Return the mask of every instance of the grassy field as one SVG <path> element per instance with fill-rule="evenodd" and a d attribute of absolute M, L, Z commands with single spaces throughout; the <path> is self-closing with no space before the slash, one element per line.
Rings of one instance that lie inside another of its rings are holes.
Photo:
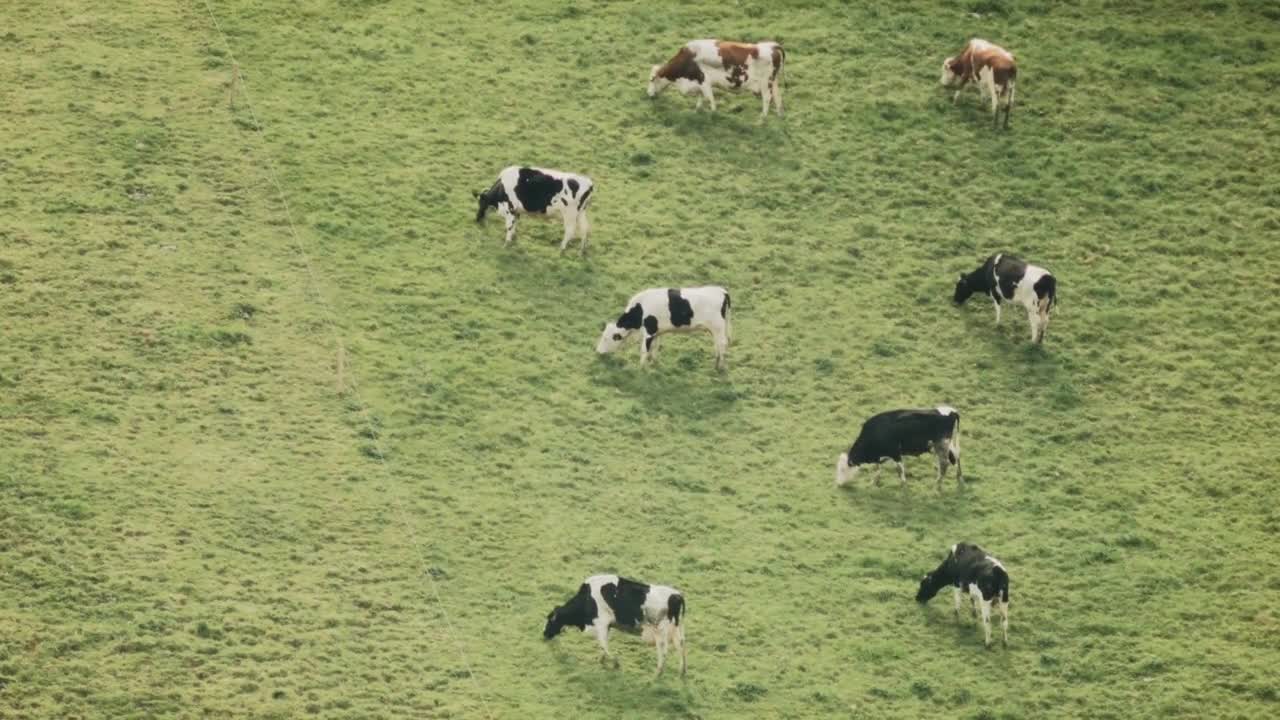
<path fill-rule="evenodd" d="M 722 2 L 103 2 L 60 0 L 5 8 L 0 151 L 0 717 L 671 718 L 1264 718 L 1280 713 L 1279 509 L 1280 307 L 1280 10 L 1265 2 Z M 689 676 L 652 679 L 652 649 L 615 635 L 620 670 L 602 668 L 588 636 L 541 641 L 543 617 L 589 574 L 611 571 L 680 587 L 688 597 Z M 968 487 L 934 492 L 928 458 L 909 460 L 910 487 L 832 489 L 832 463 L 870 413 L 946 402 L 962 412 Z M 715 116 L 674 94 L 645 99 L 647 72 L 689 38 L 779 39 L 788 49 L 784 118 L 758 122 L 758 99 L 723 95 Z M 603 359 L 591 352 L 600 327 L 644 286 L 724 283 L 736 311 L 728 373 L 714 372 L 709 337 L 670 338 L 656 367 L 640 369 L 634 347 Z M 596 179 L 593 250 L 585 260 L 557 255 L 560 227 L 526 221 L 508 250 L 498 220 L 475 227 L 472 195 L 513 162 L 584 172 Z M 921 608 L 912 599 L 920 576 L 963 538 L 988 546 L 1012 573 L 1011 644 L 984 652 L 979 627 L 952 619 L 948 594 Z M 1042 349 L 1028 345 L 1025 313 L 1011 308 L 997 329 L 989 302 L 951 306 L 953 280 L 994 251 L 1016 252 L 1055 271 L 1061 302 Z M 1011 48 L 1021 64 L 1011 131 L 997 132 L 973 93 L 954 106 L 937 85 L 940 60 L 976 34 Z"/>

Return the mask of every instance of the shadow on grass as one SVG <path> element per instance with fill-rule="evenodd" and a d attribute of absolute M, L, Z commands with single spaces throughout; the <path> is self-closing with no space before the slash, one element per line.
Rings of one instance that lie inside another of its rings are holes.
<path fill-rule="evenodd" d="M 909 474 L 907 486 L 904 490 L 890 461 L 879 488 L 872 484 L 870 477 L 876 470 L 869 468 L 862 471 L 856 481 L 834 491 L 847 502 L 860 508 L 869 509 L 885 519 L 905 525 L 916 525 L 949 522 L 957 516 L 963 516 L 982 501 L 977 492 L 983 482 L 980 476 L 965 473 L 965 485 L 957 489 L 953 468 L 944 479 L 941 491 L 939 491 L 931 473 L 923 477 Z"/>
<path fill-rule="evenodd" d="M 992 608 L 991 618 L 992 642 L 990 646 L 984 646 L 984 633 L 980 615 L 975 617 L 971 609 L 970 595 L 962 596 L 961 612 L 958 619 L 955 612 L 952 593 L 945 589 L 927 604 L 914 603 L 919 611 L 923 624 L 929 628 L 931 634 L 940 639 L 948 636 L 959 649 L 972 648 L 976 657 L 989 658 L 991 667 L 1001 668 L 1012 667 L 1015 663 L 1012 655 L 1018 639 L 1015 633 L 1016 615 L 1011 611 L 1015 607 L 1011 594 L 1010 633 L 1009 645 L 1002 644 L 999 612 Z"/>
<path fill-rule="evenodd" d="M 505 287 L 540 294 L 550 290 L 567 297 L 589 290 L 595 286 L 600 276 L 598 269 L 593 266 L 594 244 L 589 244 L 586 256 L 578 256 L 576 242 L 561 256 L 558 247 L 562 237 L 559 232 L 538 232 L 552 223 L 539 223 L 509 247 L 503 247 L 500 240 L 489 256 Z M 550 237 L 554 237 L 554 243 L 543 243 Z"/>
<path fill-rule="evenodd" d="M 705 355 L 692 353 L 682 354 L 663 352 L 658 361 L 647 366 L 641 366 L 637 357 L 638 351 L 634 343 L 629 343 L 612 355 L 598 356 L 589 369 L 594 384 L 611 387 L 640 401 L 639 407 L 651 413 L 674 415 L 690 418 L 704 418 L 714 416 L 731 409 L 740 397 L 729 376 L 731 371 L 721 372 L 714 369 L 710 347 Z"/>
<path fill-rule="evenodd" d="M 615 708 L 625 714 L 637 708 L 649 708 L 660 710 L 663 717 L 684 717 L 695 715 L 695 696 L 684 678 L 679 676 L 679 658 L 672 653 L 668 654 L 666 670 L 661 677 L 655 678 L 656 658 L 651 653 L 644 655 L 649 662 L 638 662 L 640 655 L 626 651 L 627 658 L 616 667 L 598 662 L 595 641 L 591 636 L 585 634 L 582 638 L 563 638 L 553 642 L 549 654 L 556 667 L 565 691 L 575 693 L 590 692 L 601 708 Z M 589 640 L 592 647 L 591 660 L 585 659 L 582 653 L 573 652 L 559 644 L 567 639 Z M 616 656 L 620 654 L 614 643 L 630 639 L 611 634 L 611 652 Z"/>

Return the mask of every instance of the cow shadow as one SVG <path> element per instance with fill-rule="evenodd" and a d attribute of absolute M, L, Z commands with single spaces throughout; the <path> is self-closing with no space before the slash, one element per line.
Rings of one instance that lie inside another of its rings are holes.
<path fill-rule="evenodd" d="M 535 229 L 531 232 L 521 235 L 511 246 L 503 247 L 501 233 L 492 246 L 483 248 L 488 261 L 498 274 L 503 286 L 536 295 L 542 295 L 549 291 L 561 298 L 591 291 L 600 279 L 600 274 L 593 262 L 593 246 L 589 244 L 587 254 L 583 256 L 577 255 L 576 240 L 562 256 L 559 252 L 560 232 L 548 233 L 555 237 L 555 242 L 544 246 L 545 235 Z"/>
<path fill-rule="evenodd" d="M 673 652 L 668 654 L 666 670 L 661 677 L 655 678 L 656 663 L 652 646 L 642 645 L 644 652 L 631 648 L 618 647 L 619 642 L 627 640 L 614 634 L 611 638 L 611 653 L 621 661 L 618 667 L 599 663 L 595 654 L 595 641 L 591 639 L 592 651 L 588 656 L 562 646 L 551 649 L 552 660 L 566 691 L 579 693 L 585 690 L 593 696 L 600 708 L 614 708 L 624 714 L 638 708 L 650 708 L 663 717 L 684 717 L 697 716 L 697 694 L 689 687 L 688 678 L 679 676 L 679 660 Z"/>
<path fill-rule="evenodd" d="M 932 471 L 917 470 L 913 473 L 913 458 L 905 458 L 909 473 L 907 488 L 903 489 L 891 462 L 886 462 L 882 471 L 881 487 L 875 487 L 869 476 L 876 471 L 869 467 L 860 472 L 857 480 L 844 486 L 831 488 L 845 503 L 862 510 L 870 510 L 883 519 L 906 526 L 925 525 L 950 522 L 957 516 L 968 516 L 971 509 L 981 504 L 982 476 L 966 472 L 964 486 L 957 488 L 954 468 L 950 469 L 939 492 Z M 927 465 L 923 460 L 916 464 Z M 924 454 L 921 458 L 932 457 Z"/>
<path fill-rule="evenodd" d="M 636 341 L 630 341 L 613 354 L 596 357 L 589 370 L 590 379 L 594 384 L 611 388 L 637 400 L 639 409 L 651 414 L 674 415 L 692 419 L 713 417 L 734 408 L 740 396 L 730 377 L 730 371 L 721 372 L 714 369 L 712 354 L 708 346 L 703 353 L 691 348 L 675 351 L 671 348 L 664 348 L 658 361 L 645 366 L 640 366 Z"/>
<path fill-rule="evenodd" d="M 742 159 L 744 163 L 758 164 L 761 142 L 771 145 L 780 144 L 789 139 L 790 135 L 785 116 L 781 119 L 772 111 L 767 119 L 761 120 L 758 104 L 721 103 L 717 111 L 711 112 L 705 109 L 695 111 L 692 107 L 678 107 L 673 104 L 663 105 L 656 101 L 647 114 L 649 124 L 657 123 L 682 138 L 695 138 L 705 146 L 715 148 L 718 156 L 723 156 L 728 151 L 741 151 L 748 155 Z M 732 160 L 734 156 L 731 152 L 727 157 Z"/>

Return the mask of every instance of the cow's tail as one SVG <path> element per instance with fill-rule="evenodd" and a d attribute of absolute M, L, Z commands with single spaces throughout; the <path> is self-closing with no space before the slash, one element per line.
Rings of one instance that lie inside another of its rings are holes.
<path fill-rule="evenodd" d="M 678 593 L 674 593 L 668 598 L 667 616 L 673 625 L 679 626 L 686 611 L 684 597 Z"/>
<path fill-rule="evenodd" d="M 953 422 L 950 435 L 948 439 L 948 459 L 951 464 L 958 464 L 960 453 L 960 414 L 952 412 Z"/>
<path fill-rule="evenodd" d="M 1048 315 L 1050 311 L 1056 304 L 1056 280 L 1051 274 L 1047 274 L 1037 283 L 1038 299 L 1037 301 L 1039 314 L 1043 317 Z"/>
<path fill-rule="evenodd" d="M 585 211 L 589 204 L 594 187 L 594 183 L 587 188 L 577 200 L 577 207 L 579 211 Z"/>
<path fill-rule="evenodd" d="M 725 325 L 725 336 L 727 341 L 732 342 L 731 321 L 731 302 L 729 292 L 725 291 L 722 303 L 721 312 Z"/>

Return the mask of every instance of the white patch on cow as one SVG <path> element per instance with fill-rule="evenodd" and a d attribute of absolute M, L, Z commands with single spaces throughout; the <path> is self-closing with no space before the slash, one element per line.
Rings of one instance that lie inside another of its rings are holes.
<path fill-rule="evenodd" d="M 837 459 L 835 481 L 835 486 L 838 487 L 844 486 L 848 481 L 847 475 L 849 470 L 848 459 L 848 452 L 840 454 Z"/>
<path fill-rule="evenodd" d="M 940 405 L 936 408 L 941 415 L 945 416 L 958 413 L 953 407 L 945 405 Z"/>
<path fill-rule="evenodd" d="M 532 212 L 523 207 L 515 191 L 519 176 L 520 166 L 512 166 L 504 169 L 498 177 L 508 201 L 498 205 L 497 211 L 504 220 L 506 229 L 504 247 L 514 242 L 517 218 L 523 216 L 545 219 L 560 219 L 564 226 L 564 236 L 561 248 L 561 255 L 574 237 L 581 238 L 580 255 L 584 253 L 590 226 L 586 207 L 579 207 L 581 197 L 594 186 L 592 180 L 582 175 L 544 168 L 530 168 L 562 181 L 562 188 L 550 201 L 544 212 Z M 576 194 L 569 186 L 568 180 L 573 180 L 579 185 Z"/>
<path fill-rule="evenodd" d="M 1022 305 L 1027 311 L 1031 334 L 1031 339 L 1034 343 L 1041 337 L 1048 324 L 1050 312 L 1046 309 L 1042 309 L 1034 287 L 1043 277 L 1050 274 L 1046 269 L 1027 263 L 1025 273 L 1014 288 L 1012 300 Z"/>
<path fill-rule="evenodd" d="M 677 326 L 672 324 L 668 288 L 650 288 L 634 295 L 624 307 L 624 314 L 637 304 L 641 307 L 642 324 L 640 328 L 630 329 L 619 328 L 615 321 L 607 323 L 601 334 L 596 347 L 598 353 L 605 354 L 618 349 L 629 336 L 638 332 L 640 336 L 639 347 L 642 365 L 654 359 L 657 344 L 660 336 L 671 333 L 709 332 L 713 337 L 716 367 L 723 370 L 727 363 L 727 353 L 730 341 L 729 330 L 731 310 L 721 315 L 727 293 L 724 288 L 715 285 L 679 289 L 682 298 L 690 304 L 692 315 L 689 325 Z M 651 336 L 642 321 L 650 317 L 656 318 L 658 326 L 657 332 Z M 652 336 L 652 342 L 646 343 Z"/>
<path fill-rule="evenodd" d="M 711 111 L 717 110 L 713 88 L 734 89 L 732 73 L 723 65 L 716 39 L 701 39 L 688 42 L 685 47 L 693 54 L 693 59 L 705 77 L 701 83 L 683 78 L 673 81 L 657 76 L 661 66 L 652 66 L 648 88 L 648 96 L 654 97 L 673 83 L 682 94 L 690 95 L 700 93 L 694 110 L 700 110 L 704 100 L 709 103 Z M 779 44 L 772 42 L 756 43 L 756 57 L 751 58 L 744 64 L 745 78 L 740 87 L 762 97 L 763 108 L 762 117 L 767 117 L 771 101 L 775 106 L 780 117 L 783 113 L 781 97 L 774 74 L 773 51 Z"/>

